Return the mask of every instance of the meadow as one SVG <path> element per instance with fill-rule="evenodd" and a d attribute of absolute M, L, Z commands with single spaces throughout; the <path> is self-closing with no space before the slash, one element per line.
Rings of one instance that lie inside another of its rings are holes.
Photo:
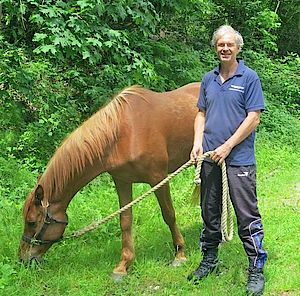
<path fill-rule="evenodd" d="M 191 205 L 191 197 L 193 186 L 194 168 L 189 168 L 171 180 L 171 189 L 178 222 L 186 243 L 187 263 L 175 268 L 170 266 L 174 252 L 168 227 L 164 224 L 158 204 L 153 194 L 134 207 L 134 234 L 136 258 L 127 275 L 121 282 L 114 282 L 111 277 L 112 270 L 119 259 L 121 246 L 119 222 L 116 218 L 79 238 L 62 241 L 54 246 L 48 251 L 42 264 L 25 267 L 18 260 L 17 251 L 23 226 L 22 217 L 22 200 L 34 185 L 36 176 L 21 167 L 16 170 L 15 179 L 21 183 L 13 194 L 23 195 L 16 202 L 12 199 L 2 200 L 0 204 L 0 295 L 45 296 L 74 295 L 78 296 L 101 295 L 175 295 L 232 296 L 245 295 L 244 289 L 247 276 L 247 260 L 236 230 L 232 241 L 223 244 L 220 248 L 220 266 L 218 272 L 213 274 L 196 286 L 186 280 L 187 275 L 197 267 L 201 257 L 198 245 L 198 240 L 202 222 L 200 218 L 200 207 Z M 300 174 L 300 166 L 299 153 L 290 146 L 276 146 L 265 140 L 258 138 L 257 149 L 257 184 L 259 204 L 265 228 L 264 246 L 268 252 L 268 260 L 265 270 L 266 282 L 265 295 L 274 296 L 300 296 L 300 194 L 299 190 Z M 108 174 L 103 174 L 93 181 L 76 195 L 68 208 L 69 224 L 66 235 L 94 221 L 102 218 L 118 209 L 118 202 L 113 182 Z M 135 184 L 133 196 L 138 197 L 150 188 L 147 184 Z"/>
<path fill-rule="evenodd" d="M 62 241 L 54 245 L 47 253 L 43 264 L 26 267 L 18 261 L 18 246 L 23 230 L 22 209 L 25 198 L 56 148 L 65 136 L 125 87 L 137 84 L 156 91 L 171 90 L 194 81 L 200 81 L 205 73 L 217 66 L 215 54 L 210 45 L 211 36 L 216 28 L 223 24 L 230 24 L 241 33 L 245 41 L 241 56 L 249 66 L 257 72 L 261 80 L 267 105 L 258 129 L 257 154 L 257 184 L 259 204 L 265 229 L 264 245 L 270 256 L 265 269 L 266 283 L 265 296 L 300 296 L 300 227 L 299 92 L 299 1 L 237 0 L 224 1 L 210 0 L 138 0 L 134 1 L 70 0 L 51 1 L 29 0 L 16 1 L 0 0 L 0 256 L 0 296 L 113 296 L 172 295 L 233 296 L 244 295 L 248 263 L 236 230 L 232 241 L 221 245 L 219 272 L 211 275 L 196 287 L 187 281 L 186 276 L 197 267 L 201 258 L 198 241 L 202 224 L 199 206 L 191 205 L 191 196 L 193 189 L 194 169 L 190 168 L 171 180 L 171 189 L 178 222 L 186 243 L 187 263 L 177 268 L 169 266 L 175 256 L 168 227 L 164 224 L 158 204 L 153 194 L 134 207 L 134 232 L 136 259 L 122 282 L 113 282 L 111 274 L 120 257 L 121 237 L 118 217 L 79 238 Z M 110 214 L 118 209 L 118 201 L 113 182 L 108 174 L 103 174 L 97 178 L 78 193 L 68 208 L 69 224 L 66 235 Z M 144 184 L 135 184 L 133 197 L 138 197 L 150 188 Z"/>

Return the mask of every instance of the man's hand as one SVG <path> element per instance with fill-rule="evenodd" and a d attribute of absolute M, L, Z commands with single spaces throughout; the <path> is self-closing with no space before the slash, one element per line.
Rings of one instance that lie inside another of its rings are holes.
<path fill-rule="evenodd" d="M 190 154 L 190 159 L 194 161 L 195 161 L 196 164 L 197 162 L 197 158 L 203 154 L 203 150 L 202 145 L 194 145 L 192 150 Z"/>
<path fill-rule="evenodd" d="M 226 158 L 230 153 L 232 149 L 227 143 L 224 143 L 224 144 L 215 149 L 211 155 L 211 159 L 215 162 L 216 162 L 220 167 Z"/>

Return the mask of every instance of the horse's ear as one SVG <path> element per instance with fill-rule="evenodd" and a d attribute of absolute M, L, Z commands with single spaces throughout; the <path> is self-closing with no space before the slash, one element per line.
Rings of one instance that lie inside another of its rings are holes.
<path fill-rule="evenodd" d="M 43 199 L 44 195 L 44 191 L 42 186 L 40 185 L 38 185 L 35 191 L 35 204 L 37 205 L 41 205 L 41 203 Z"/>

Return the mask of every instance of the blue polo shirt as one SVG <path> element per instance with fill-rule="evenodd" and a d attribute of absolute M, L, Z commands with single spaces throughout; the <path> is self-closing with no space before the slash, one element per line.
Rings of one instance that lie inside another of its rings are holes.
<path fill-rule="evenodd" d="M 203 141 L 203 146 L 204 152 L 210 151 L 215 149 L 221 145 L 234 134 L 237 129 L 244 120 L 250 111 L 264 110 L 265 106 L 261 84 L 258 76 L 255 71 L 246 66 L 243 61 L 239 59 L 236 73 L 222 84 L 219 74 L 219 66 L 207 73 L 202 80 L 199 99 L 197 105 L 199 109 L 204 110 L 206 114 Z M 248 137 L 239 144 L 233 148 L 231 152 L 226 159 L 227 165 L 242 166 L 255 164 L 254 144 L 255 136 L 255 130 Z"/>

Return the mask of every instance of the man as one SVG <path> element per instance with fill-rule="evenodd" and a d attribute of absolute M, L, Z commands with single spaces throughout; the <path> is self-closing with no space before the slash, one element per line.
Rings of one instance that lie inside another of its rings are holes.
<path fill-rule="evenodd" d="M 199 111 L 195 119 L 194 130 L 194 145 L 191 152 L 191 158 L 195 160 L 204 152 L 213 151 L 211 158 L 204 160 L 201 171 L 201 212 L 203 220 L 203 228 L 200 238 L 200 245 L 203 255 L 199 267 L 187 277 L 196 283 L 215 269 L 218 263 L 218 247 L 222 239 L 220 227 L 222 187 L 221 181 L 222 179 L 220 166 L 226 158 L 229 189 L 231 198 L 237 218 L 239 236 L 249 259 L 249 273 L 247 285 L 247 295 L 262 295 L 264 287 L 263 269 L 268 255 L 262 246 L 264 234 L 260 215 L 257 204 L 256 189 L 256 173 L 254 147 L 255 130 L 260 120 L 260 113 L 264 108 L 263 94 L 260 81 L 256 73 L 245 65 L 237 56 L 243 45 L 243 37 L 230 26 L 224 25 L 217 29 L 212 38 L 212 42 L 220 62 L 219 66 L 205 75 L 202 81 L 200 94 L 197 106 Z"/>

